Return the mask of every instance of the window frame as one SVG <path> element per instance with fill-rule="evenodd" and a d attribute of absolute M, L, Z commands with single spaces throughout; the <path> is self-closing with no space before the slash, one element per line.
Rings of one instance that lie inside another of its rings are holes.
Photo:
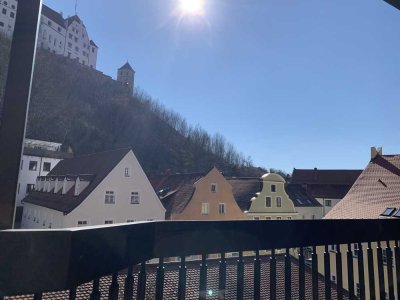
<path fill-rule="evenodd" d="M 225 210 L 226 206 L 225 203 L 219 203 L 219 214 L 221 215 L 225 215 L 226 213 L 226 208 Z"/>
<path fill-rule="evenodd" d="M 116 200 L 116 195 L 115 191 L 111 190 L 106 190 L 104 196 L 105 194 L 104 203 L 105 204 L 115 204 Z M 112 199 L 113 201 L 110 200 Z"/>
<path fill-rule="evenodd" d="M 140 192 L 131 192 L 130 204 L 140 204 Z M 134 199 L 137 199 L 137 201 L 134 201 Z"/>
<path fill-rule="evenodd" d="M 201 209 L 201 214 L 204 215 L 209 215 L 209 203 L 207 202 L 202 202 Z"/>
<path fill-rule="evenodd" d="M 281 208 L 282 206 L 282 197 L 278 197 L 280 196 L 276 197 L 276 207 L 277 207 Z"/>
<path fill-rule="evenodd" d="M 272 197 L 268 196 L 266 196 L 265 199 L 265 207 L 267 208 L 271 208 L 272 206 Z M 269 200 L 269 205 L 267 205 L 267 204 Z"/>

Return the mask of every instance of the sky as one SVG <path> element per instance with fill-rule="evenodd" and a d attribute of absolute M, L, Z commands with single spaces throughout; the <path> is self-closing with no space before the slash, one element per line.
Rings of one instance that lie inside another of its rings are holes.
<path fill-rule="evenodd" d="M 97 69 L 116 78 L 116 70 L 128 60 L 136 72 L 135 85 L 167 107 L 179 113 L 193 125 L 199 125 L 212 134 L 218 132 L 225 136 L 240 152 L 251 157 L 255 165 L 270 168 L 278 168 L 290 172 L 295 168 L 348 169 L 365 167 L 369 162 L 371 146 L 382 146 L 384 155 L 400 153 L 399 135 L 400 131 L 399 113 L 400 77 L 400 11 L 381 0 L 302 0 L 205 0 L 201 13 L 184 14 L 180 8 L 181 0 L 127 0 L 109 1 L 78 0 L 77 12 L 85 24 L 89 35 L 99 47 Z M 45 4 L 67 16 L 74 14 L 75 0 L 44 0 Z"/>

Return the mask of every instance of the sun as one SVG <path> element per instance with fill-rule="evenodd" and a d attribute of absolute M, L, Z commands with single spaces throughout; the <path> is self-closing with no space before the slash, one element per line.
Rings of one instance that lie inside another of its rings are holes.
<path fill-rule="evenodd" d="M 183 15 L 203 15 L 204 13 L 204 0 L 179 0 L 180 2 L 180 10 Z"/>

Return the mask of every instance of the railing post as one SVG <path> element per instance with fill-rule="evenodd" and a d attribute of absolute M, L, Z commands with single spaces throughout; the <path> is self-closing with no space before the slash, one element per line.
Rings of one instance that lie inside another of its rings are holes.
<path fill-rule="evenodd" d="M 91 295 L 90 296 L 90 300 L 100 300 L 101 296 L 100 289 L 100 281 L 99 279 L 95 279 L 93 282 L 93 286 Z"/>
<path fill-rule="evenodd" d="M 133 298 L 133 286 L 134 282 L 133 271 L 133 267 L 131 264 L 128 268 L 127 273 L 127 275 L 125 279 L 124 294 L 124 300 L 132 300 Z"/>
<path fill-rule="evenodd" d="M 300 247 L 299 258 L 299 300 L 304 300 L 305 298 L 305 264 L 304 251 L 303 247 Z"/>
<path fill-rule="evenodd" d="M 159 258 L 159 263 L 157 268 L 156 283 L 156 290 L 155 299 L 157 300 L 161 300 L 163 299 L 164 281 L 164 258 Z"/>
<path fill-rule="evenodd" d="M 28 1 L 18 1 L 18 6 L 10 55 L 6 85 L 4 93 L 4 98 L 0 129 L 0 229 L 12 229 L 15 215 L 15 203 L 20 165 L 24 140 L 26 123 L 31 91 L 32 80 L 36 50 L 36 42 L 42 0 L 30 0 Z"/>
<path fill-rule="evenodd" d="M 199 299 L 201 300 L 205 300 L 207 296 L 207 260 L 206 262 L 207 256 L 208 255 L 204 254 L 202 255 L 202 259 L 200 267 L 200 274 L 199 293 Z"/>
<path fill-rule="evenodd" d="M 395 253 L 396 278 L 397 280 L 397 290 L 396 288 L 397 293 L 397 297 L 399 300 L 400 294 L 400 251 L 397 239 L 395 242 L 394 255 Z"/>
<path fill-rule="evenodd" d="M 342 260 L 342 256 L 340 246 L 340 244 L 337 244 L 336 247 L 336 269 L 337 289 L 337 296 L 338 300 L 343 300 L 343 279 Z"/>
<path fill-rule="evenodd" d="M 75 300 L 76 298 L 76 288 L 71 288 L 69 291 L 69 300 Z"/>
<path fill-rule="evenodd" d="M 325 245 L 324 248 L 325 248 L 324 255 L 324 266 L 325 286 L 325 298 L 326 300 L 330 300 L 331 298 L 331 283 L 330 264 L 330 254 L 328 249 L 328 245 Z"/>
<path fill-rule="evenodd" d="M 318 258 L 316 250 L 316 246 L 313 246 L 312 251 L 313 251 L 312 254 L 312 296 L 313 300 L 318 300 Z"/>
<path fill-rule="evenodd" d="M 378 241 L 377 244 L 377 252 L 378 270 L 379 289 L 379 294 L 381 299 L 385 299 L 385 287 L 384 278 L 383 259 L 382 250 L 380 241 Z"/>
<path fill-rule="evenodd" d="M 137 299 L 139 300 L 140 299 L 145 299 L 146 283 L 146 262 L 142 262 L 141 264 L 141 268 L 138 277 L 137 295 Z"/>
<path fill-rule="evenodd" d="M 362 243 L 358 243 L 358 250 L 357 254 L 358 266 L 358 275 L 360 290 L 360 294 L 359 296 L 360 300 L 364 300 L 365 298 L 365 285 L 364 266 L 364 259 L 363 254 Z"/>
<path fill-rule="evenodd" d="M 254 289 L 253 294 L 254 300 L 260 300 L 260 296 L 261 288 L 260 290 L 261 272 L 261 263 L 259 254 L 259 250 L 256 250 L 254 262 Z"/>
<path fill-rule="evenodd" d="M 292 278 L 291 269 L 291 262 L 290 249 L 288 248 L 286 248 L 285 259 L 285 300 L 291 300 L 292 298 L 292 294 L 291 287 L 292 289 L 291 282 L 291 276 Z"/>
<path fill-rule="evenodd" d="M 181 262 L 179 268 L 179 273 L 178 292 L 178 300 L 183 300 L 185 299 L 186 289 L 186 277 L 187 269 L 186 265 L 185 256 L 181 257 Z"/>
<path fill-rule="evenodd" d="M 220 300 L 225 299 L 226 281 L 226 264 L 225 253 L 221 253 L 221 259 L 219 262 L 219 284 L 218 299 Z"/>
<path fill-rule="evenodd" d="M 118 300 L 119 287 L 118 280 L 118 273 L 113 273 L 112 276 L 112 280 L 111 284 L 109 288 L 109 300 Z"/>
<path fill-rule="evenodd" d="M 395 299 L 394 292 L 393 272 L 393 259 L 389 241 L 387 241 L 386 244 L 386 249 L 387 265 L 387 269 L 389 296 L 389 300 L 393 300 Z"/>
<path fill-rule="evenodd" d="M 376 298 L 375 289 L 375 282 L 374 265 L 373 250 L 371 246 L 371 242 L 368 242 L 367 254 L 368 268 L 368 279 L 369 285 L 368 283 L 369 289 L 369 294 L 371 299 L 375 299 Z"/>
<path fill-rule="evenodd" d="M 244 279 L 244 270 L 243 253 L 241 250 L 239 253 L 239 257 L 237 261 L 237 298 L 238 300 L 242 300 L 243 298 Z"/>
<path fill-rule="evenodd" d="M 352 251 L 351 244 L 348 244 L 347 247 L 347 256 L 348 282 L 349 299 L 351 300 L 354 299 L 354 279 L 353 260 L 353 255 Z"/>
<path fill-rule="evenodd" d="M 270 261 L 270 299 L 272 300 L 276 300 L 276 264 L 275 249 L 273 249 L 271 250 Z"/>
<path fill-rule="evenodd" d="M 42 293 L 37 293 L 35 294 L 34 295 L 33 300 L 42 300 Z"/>

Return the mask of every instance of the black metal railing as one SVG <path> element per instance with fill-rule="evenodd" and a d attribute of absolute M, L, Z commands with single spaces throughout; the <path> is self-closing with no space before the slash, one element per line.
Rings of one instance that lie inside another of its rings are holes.
<path fill-rule="evenodd" d="M 0 251 L 0 292 L 4 295 L 34 295 L 35 299 L 99 299 L 103 297 L 114 299 L 321 299 L 399 299 L 400 261 L 398 242 L 400 238 L 400 222 L 396 220 L 294 220 L 293 221 L 161 221 L 82 228 L 29 231 L 19 230 L 0 231 L 0 245 L 8 245 Z M 156 258 L 158 263 L 145 263 Z M 310 249 L 310 255 L 305 255 L 305 249 Z M 187 260 L 195 255 L 199 260 Z M 234 253 L 238 253 L 237 257 L 227 257 Z M 337 245 L 333 249 L 327 245 Z"/>

